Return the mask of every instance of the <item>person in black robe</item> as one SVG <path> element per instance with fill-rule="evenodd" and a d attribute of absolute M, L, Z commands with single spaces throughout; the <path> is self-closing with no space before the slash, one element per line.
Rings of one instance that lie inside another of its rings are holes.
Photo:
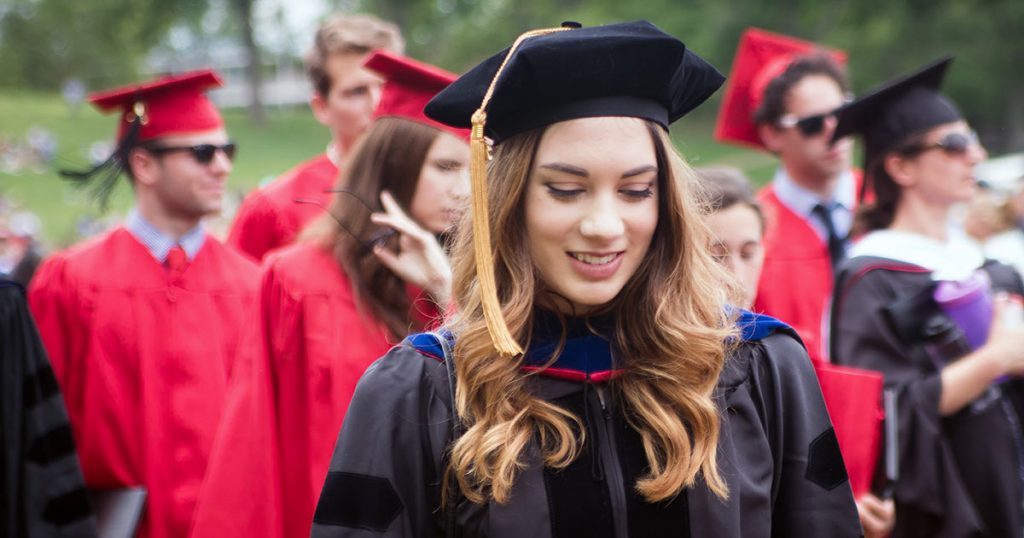
<path fill-rule="evenodd" d="M 472 216 L 459 227 L 452 251 L 455 312 L 441 333 L 413 335 L 371 366 L 361 378 L 345 418 L 314 517 L 312 536 L 646 537 L 651 536 L 788 537 L 860 537 L 861 529 L 837 440 L 807 353 L 794 332 L 780 322 L 726 307 L 725 272 L 711 257 L 697 199 L 698 179 L 671 147 L 667 127 L 717 91 L 724 77 L 679 41 L 644 21 L 586 28 L 574 24 L 525 34 L 510 49 L 488 59 L 438 94 L 424 109 L 429 117 L 449 125 L 474 128 L 471 143 Z M 483 171 L 489 149 L 495 150 L 488 174 Z"/>
<path fill-rule="evenodd" d="M 97 536 L 97 528 L 87 496 L 62 397 L 26 302 L 24 288 L 12 280 L 0 279 L 0 386 L 2 390 L 2 427 L 0 431 L 0 483 L 3 489 L 0 505 L 0 535 L 13 538 L 78 537 L 86 538 Z"/>
<path fill-rule="evenodd" d="M 958 322 L 957 305 L 945 306 L 939 288 L 985 282 L 972 289 L 983 306 L 999 292 L 1024 295 L 1020 276 L 1011 267 L 984 259 L 979 249 L 948 221 L 953 204 L 969 200 L 974 190 L 973 166 L 986 156 L 956 107 L 937 91 L 951 59 L 947 58 L 871 92 L 840 110 L 836 138 L 858 132 L 864 138 L 867 181 L 876 198 L 863 207 L 857 223 L 866 234 L 856 243 L 838 276 L 831 318 L 831 353 L 835 362 L 883 372 L 886 387 L 896 395 L 897 441 L 893 442 L 895 458 L 884 472 L 877 473 L 876 489 L 891 493 L 896 503 L 896 521 L 892 537 L 1010 537 L 1024 534 L 1022 482 L 1024 475 L 1022 381 L 1008 376 L 1024 374 L 1024 328 L 1002 323 L 1010 307 L 996 296 L 993 317 L 982 307 L 971 323 Z"/>

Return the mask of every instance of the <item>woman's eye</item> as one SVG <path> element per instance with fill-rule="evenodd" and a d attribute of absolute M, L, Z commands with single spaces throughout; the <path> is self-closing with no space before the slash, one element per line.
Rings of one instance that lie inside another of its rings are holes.
<path fill-rule="evenodd" d="M 442 160 L 438 161 L 435 161 L 435 167 L 442 171 L 447 172 L 456 171 L 462 168 L 462 164 L 456 161 L 448 160 Z"/>
<path fill-rule="evenodd" d="M 556 198 L 566 199 L 574 197 L 584 192 L 584 189 L 576 188 L 557 187 L 551 184 L 545 184 L 546 187 L 551 195 Z"/>
<path fill-rule="evenodd" d="M 648 187 L 641 189 L 625 189 L 621 191 L 627 197 L 639 200 L 648 198 L 652 197 L 654 193 L 653 188 Z"/>
<path fill-rule="evenodd" d="M 760 249 L 760 245 L 751 245 L 743 248 L 740 252 L 740 258 L 745 261 L 750 261 L 756 258 L 759 253 Z"/>

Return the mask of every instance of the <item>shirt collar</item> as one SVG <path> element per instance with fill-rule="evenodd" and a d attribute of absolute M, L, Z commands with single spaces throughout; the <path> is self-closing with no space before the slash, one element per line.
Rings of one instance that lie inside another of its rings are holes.
<path fill-rule="evenodd" d="M 776 196 L 786 205 L 796 213 L 806 218 L 810 217 L 815 206 L 820 204 L 831 210 L 838 206 L 852 212 L 856 199 L 856 179 L 851 171 L 844 172 L 838 179 L 835 190 L 830 200 L 822 199 L 818 194 L 798 185 L 786 171 L 784 167 L 779 167 L 773 179 L 773 186 Z"/>
<path fill-rule="evenodd" d="M 193 260 L 205 242 L 206 235 L 201 222 L 176 240 L 172 237 L 159 230 L 144 218 L 137 209 L 133 208 L 128 215 L 125 225 L 128 231 L 142 243 L 156 260 L 163 264 L 166 260 L 168 253 L 175 245 L 180 245 L 185 252 L 189 260 Z"/>

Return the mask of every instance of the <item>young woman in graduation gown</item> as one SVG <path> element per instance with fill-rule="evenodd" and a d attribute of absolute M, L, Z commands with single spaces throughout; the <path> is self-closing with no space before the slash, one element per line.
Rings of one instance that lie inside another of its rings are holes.
<path fill-rule="evenodd" d="M 472 125 L 472 216 L 457 228 L 453 252 L 455 312 L 441 333 L 412 335 L 367 369 L 351 402 L 314 518 L 312 536 L 608 536 L 860 536 L 857 516 L 834 434 L 807 356 L 793 332 L 779 322 L 725 309 L 724 274 L 706 250 L 707 232 L 700 219 L 693 173 L 672 148 L 666 126 L 705 100 L 722 83 L 722 75 L 678 41 L 645 21 L 589 28 L 573 26 L 524 34 L 511 49 L 486 60 L 439 94 L 426 109 L 430 116 L 461 128 Z M 487 171 L 487 137 L 494 143 Z"/>
<path fill-rule="evenodd" d="M 192 530 L 193 536 L 308 536 L 311 519 L 343 417 L 358 380 L 367 366 L 408 334 L 433 325 L 450 297 L 451 269 L 436 236 L 451 228 L 468 199 L 468 132 L 438 124 L 421 115 L 424 104 L 456 76 L 389 52 L 378 51 L 368 58 L 366 66 L 386 77 L 377 117 L 352 155 L 327 213 L 311 225 L 296 244 L 268 257 L 263 270 L 257 332 L 230 389 L 228 409 L 220 428 Z"/>
<path fill-rule="evenodd" d="M 972 167 L 986 156 L 955 106 L 937 92 L 950 58 L 867 94 L 841 111 L 836 136 L 859 133 L 865 138 L 867 178 L 876 198 L 862 209 L 859 224 L 869 232 L 855 245 L 838 278 L 831 322 L 831 352 L 834 361 L 883 372 L 886 385 L 896 391 L 898 402 L 898 476 L 893 483 L 876 485 L 890 490 L 896 503 L 895 537 L 1019 537 L 1024 531 L 1022 516 L 1022 396 L 1020 380 L 1003 381 L 1007 375 L 1024 373 L 1024 329 L 1003 325 L 997 318 L 1004 304 L 996 300 L 997 319 L 973 317 L 989 334 L 959 326 L 935 300 L 938 282 L 987 278 L 993 290 L 1022 294 L 1021 279 L 1011 267 L 985 260 L 978 249 L 948 222 L 952 205 L 970 200 L 975 188 Z M 974 275 L 980 269 L 986 277 Z"/>

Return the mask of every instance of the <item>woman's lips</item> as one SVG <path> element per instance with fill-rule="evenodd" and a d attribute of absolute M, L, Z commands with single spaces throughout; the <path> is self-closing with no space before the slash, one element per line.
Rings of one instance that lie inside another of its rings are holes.
<path fill-rule="evenodd" d="M 574 270 L 581 276 L 590 280 L 599 280 L 608 278 L 616 273 L 622 262 L 624 251 L 617 252 L 596 253 L 590 252 L 568 252 L 566 253 Z"/>

